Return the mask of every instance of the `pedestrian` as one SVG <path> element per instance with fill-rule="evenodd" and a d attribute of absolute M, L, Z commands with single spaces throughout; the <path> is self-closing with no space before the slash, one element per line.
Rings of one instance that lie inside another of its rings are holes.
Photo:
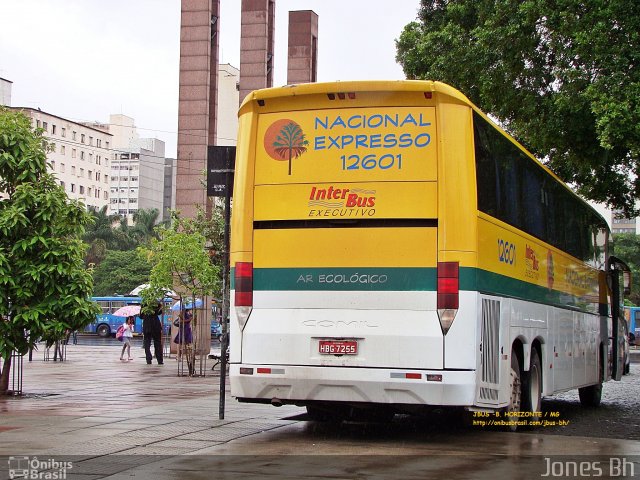
<path fill-rule="evenodd" d="M 128 361 L 132 361 L 133 357 L 131 355 L 131 343 L 135 326 L 135 321 L 133 316 L 129 316 L 123 325 L 124 329 L 122 340 L 123 342 L 123 346 L 120 358 L 121 361 L 125 361 L 124 355 L 126 349 L 128 356 Z"/>
<path fill-rule="evenodd" d="M 68 329 L 66 331 L 66 336 L 63 343 L 68 346 L 70 340 L 72 340 L 73 344 L 77 346 L 78 341 L 77 340 L 77 330 L 72 331 Z"/>
<path fill-rule="evenodd" d="M 155 307 L 155 308 L 153 313 L 145 313 L 141 315 L 143 322 L 143 331 L 144 339 L 143 343 L 145 351 L 146 359 L 147 364 L 152 364 L 151 343 L 153 340 L 154 348 L 154 354 L 159 366 L 163 364 L 162 337 L 162 321 L 159 319 L 162 314 L 162 306 L 159 302 Z"/>
<path fill-rule="evenodd" d="M 184 316 L 180 315 L 178 320 L 178 324 L 179 328 L 178 333 L 174 339 L 174 343 L 181 344 L 192 344 L 192 334 L 191 323 L 193 316 L 191 309 L 185 309 Z"/>
<path fill-rule="evenodd" d="M 193 339 L 191 324 L 193 317 L 192 309 L 186 309 L 183 316 L 181 313 L 178 319 L 178 333 L 174 339 L 174 343 L 178 343 L 178 359 L 182 360 L 182 356 L 184 352 L 186 358 L 189 374 L 189 376 L 193 376 L 195 372 L 195 352 L 192 345 Z"/>

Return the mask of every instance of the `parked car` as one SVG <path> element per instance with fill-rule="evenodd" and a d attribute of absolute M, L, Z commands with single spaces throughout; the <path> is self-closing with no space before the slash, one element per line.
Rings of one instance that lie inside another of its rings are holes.
<path fill-rule="evenodd" d="M 215 321 L 212 321 L 211 326 L 211 338 L 215 338 L 219 341 L 221 340 L 222 332 L 221 326 L 219 322 Z"/>

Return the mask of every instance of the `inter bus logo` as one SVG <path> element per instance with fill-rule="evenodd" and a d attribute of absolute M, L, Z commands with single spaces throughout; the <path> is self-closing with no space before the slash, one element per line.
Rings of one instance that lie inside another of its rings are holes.
<path fill-rule="evenodd" d="M 299 124 L 292 120 L 288 119 L 279 119 L 269 126 L 265 134 L 264 141 L 265 150 L 270 157 L 279 161 L 288 161 L 288 175 L 292 174 L 292 160 L 299 157 L 307 151 L 308 142 L 302 129 Z"/>

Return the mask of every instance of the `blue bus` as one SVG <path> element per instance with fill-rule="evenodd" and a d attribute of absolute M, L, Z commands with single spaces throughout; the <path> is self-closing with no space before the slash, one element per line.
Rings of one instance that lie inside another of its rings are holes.
<path fill-rule="evenodd" d="M 141 305 L 142 299 L 137 296 L 97 296 L 91 298 L 101 307 L 101 313 L 97 315 L 96 320 L 85 327 L 84 333 L 92 333 L 104 338 L 114 336 L 119 326 L 124 323 L 126 317 L 116 316 L 112 314 L 120 308 L 129 305 Z M 171 326 L 172 313 L 171 308 L 175 300 L 165 297 L 164 304 L 163 333 L 169 334 Z M 219 305 L 214 304 L 212 307 L 213 319 L 211 326 L 211 337 L 219 340 L 221 336 L 221 330 L 219 309 Z M 136 315 L 134 334 L 142 334 L 142 321 L 140 317 Z"/>
<path fill-rule="evenodd" d="M 624 306 L 624 314 L 627 321 L 630 333 L 633 333 L 636 339 L 636 345 L 639 341 L 640 331 L 640 307 L 632 307 Z"/>
<path fill-rule="evenodd" d="M 114 335 L 118 327 L 124 323 L 126 317 L 116 316 L 112 314 L 120 308 L 129 305 L 140 305 L 142 301 L 141 297 L 135 296 L 99 296 L 91 298 L 101 307 L 101 313 L 97 315 L 96 320 L 87 326 L 84 331 L 86 333 L 94 333 L 101 337 L 106 338 Z M 165 306 L 165 313 L 163 321 L 163 325 L 167 325 L 171 317 L 170 307 L 174 301 L 169 298 L 164 300 Z M 136 315 L 134 333 L 142 334 L 142 321 L 140 317 Z"/>

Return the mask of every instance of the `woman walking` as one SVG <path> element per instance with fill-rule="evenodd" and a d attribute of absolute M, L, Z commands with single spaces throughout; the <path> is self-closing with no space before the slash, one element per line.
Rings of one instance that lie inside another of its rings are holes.
<path fill-rule="evenodd" d="M 131 341 L 133 337 L 134 327 L 135 321 L 133 316 L 128 317 L 123 325 L 124 329 L 122 338 L 123 346 L 120 358 L 121 361 L 126 361 L 124 357 L 125 350 L 127 351 L 128 361 L 132 361 L 134 359 L 131 355 Z"/>

